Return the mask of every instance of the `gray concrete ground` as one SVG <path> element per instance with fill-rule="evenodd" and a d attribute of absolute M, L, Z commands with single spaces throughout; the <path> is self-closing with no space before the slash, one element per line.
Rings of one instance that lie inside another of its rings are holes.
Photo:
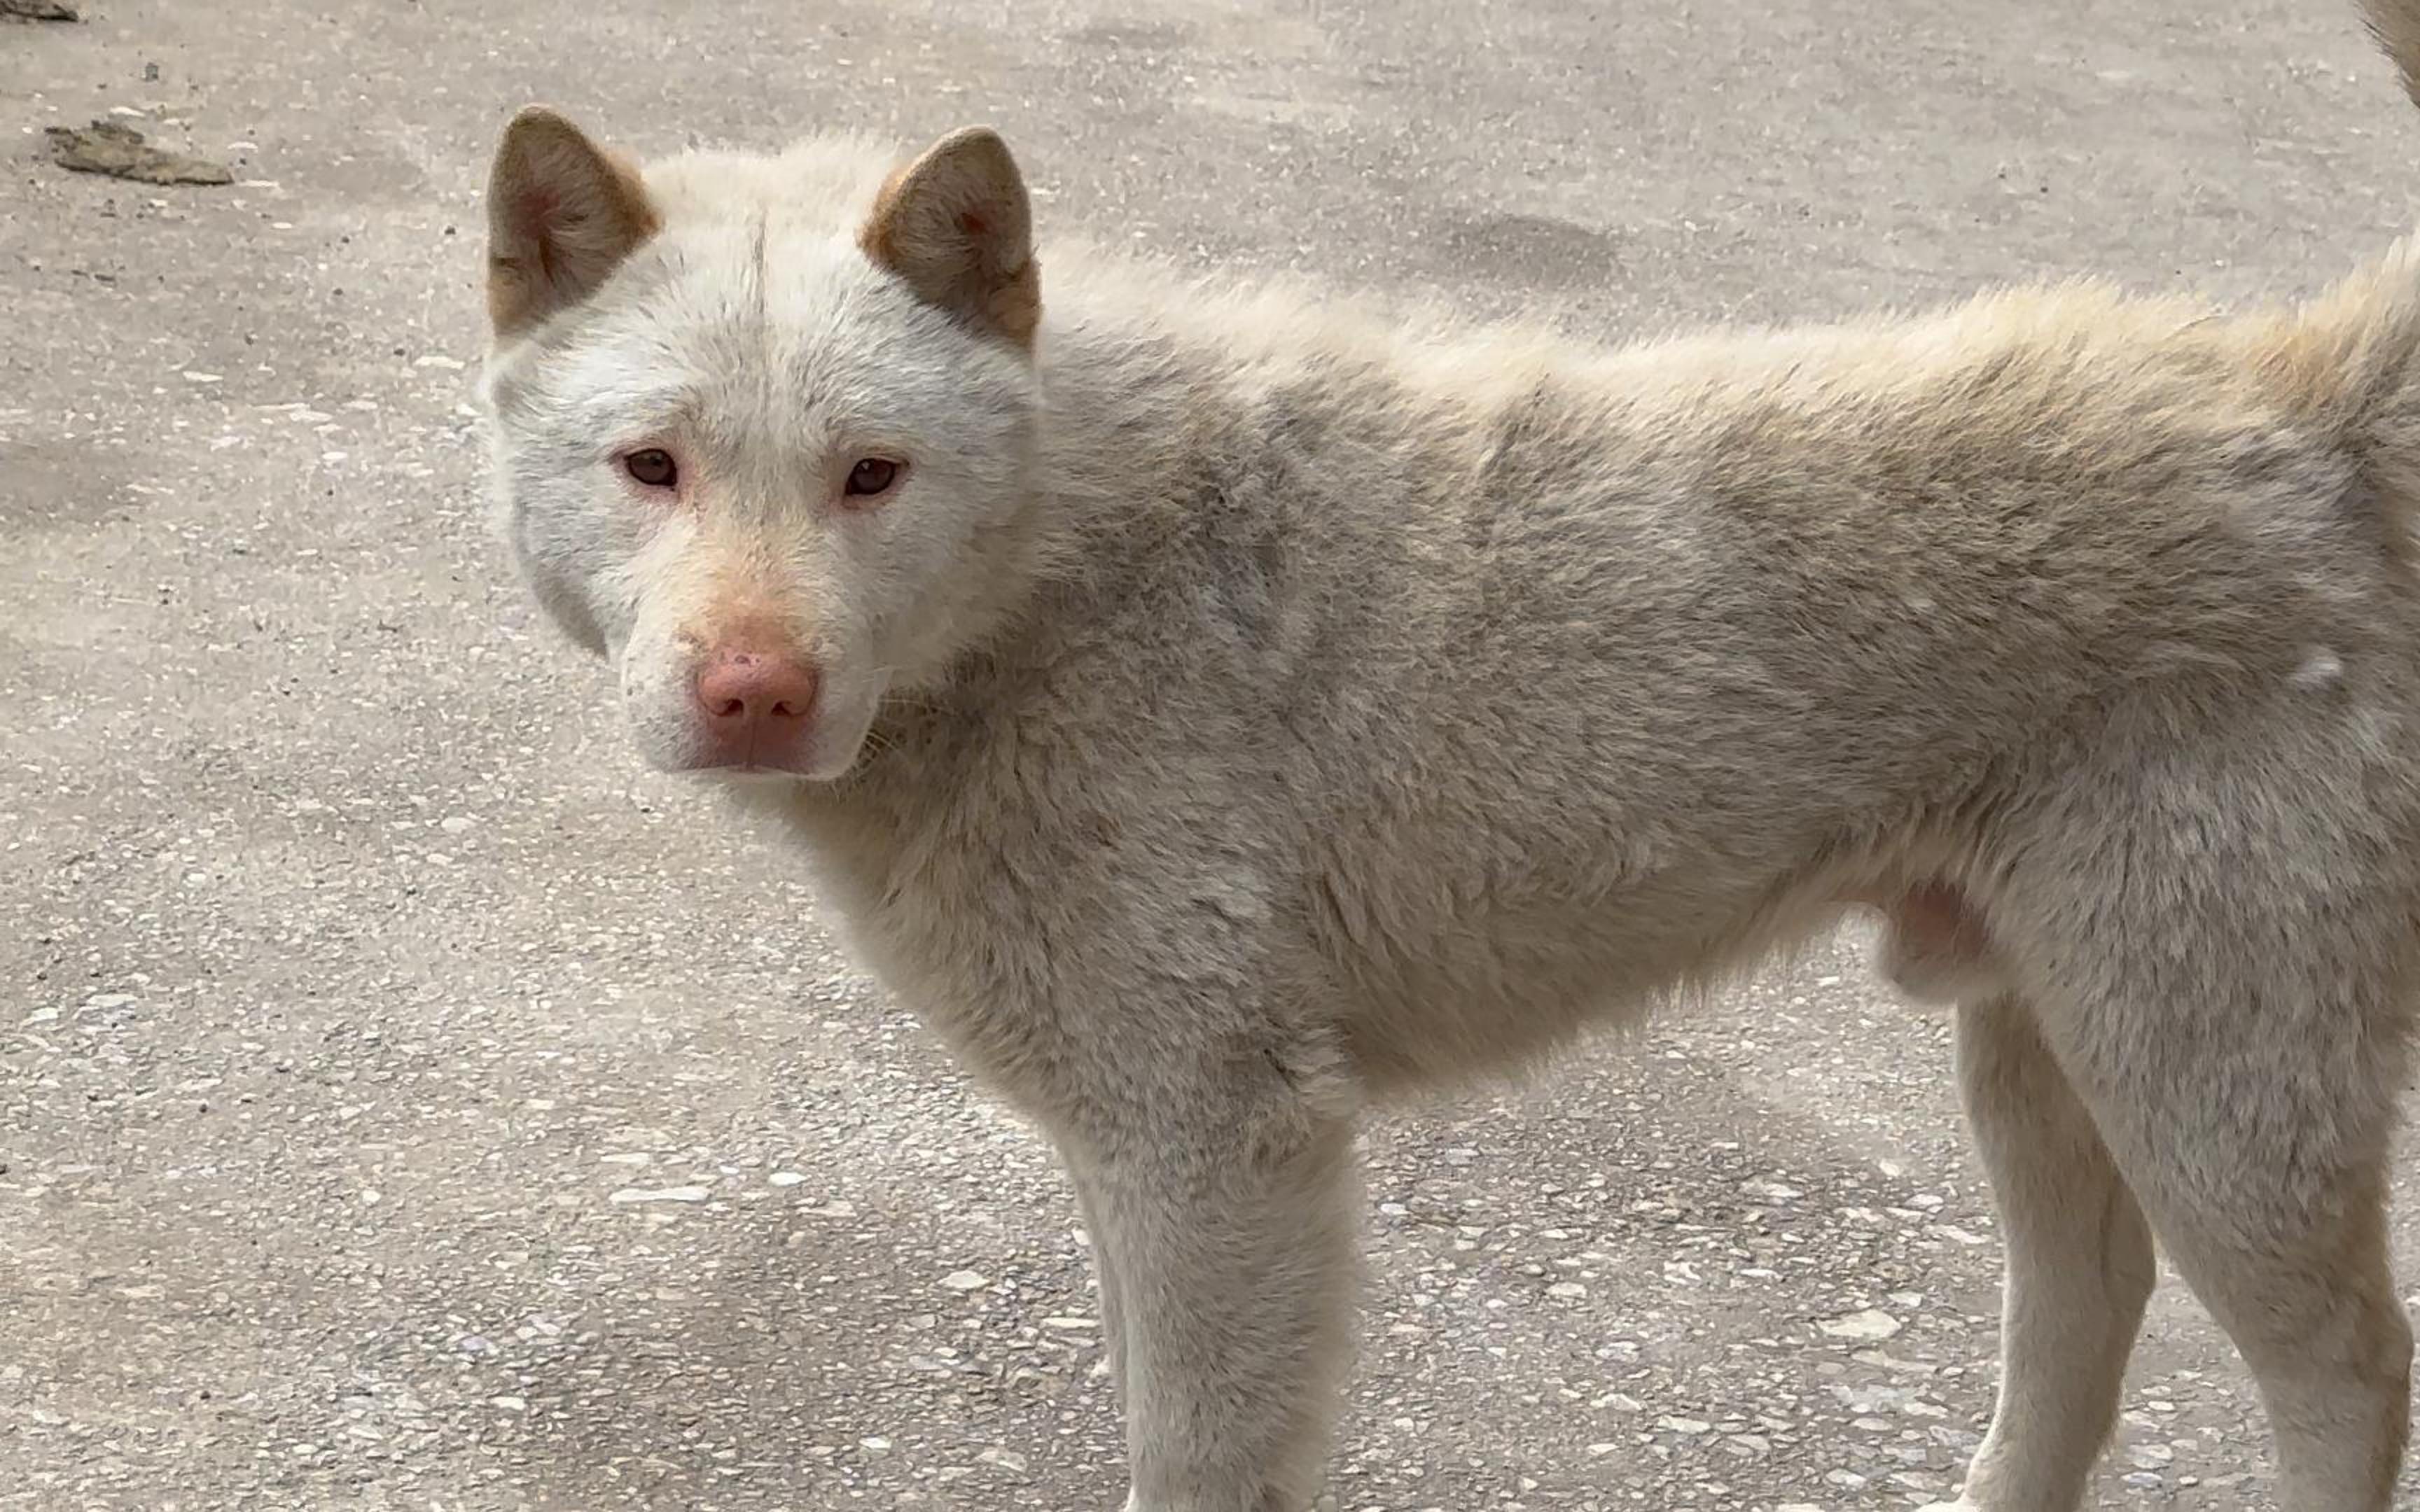
<path fill-rule="evenodd" d="M 1114 1433 L 1068 1194 L 1041 1146 L 962 1083 L 909 1021 L 836 960 L 790 865 L 706 824 L 693 796 L 633 767 L 589 667 L 535 624 L 485 538 L 467 367 L 476 360 L 476 191 L 492 133 L 517 102 L 552 100 L 644 150 L 843 123 L 920 136 L 977 117 L 1004 127 L 1036 177 L 1044 221 L 1215 264 L 1302 270 L 1615 332 L 1723 317 L 1767 319 L 1949 297 L 1995 279 L 2090 270 L 2238 295 L 2304 290 L 2382 245 L 2420 205 L 2419 129 L 2343 5 L 1813 0 L 1036 4 L 618 0 L 86 0 L 86 23 L 0 30 L 0 1509 L 1104 1508 L 1114 1502 Z M 1997 1246 L 1987 1196 L 1956 1134 L 1942 1023 L 1887 1002 L 1848 942 L 1625 1046 L 1605 1046 L 1528 1087 L 1391 1120 L 1371 1139 L 1368 1339 L 1334 1484 L 1346 1510 L 1905 1505 L 1950 1485 L 1988 1403 Z M 2098 1504 L 2221 1509 L 2266 1503 L 2257 1403 L 2222 1339 L 2173 1282 L 2158 1300 Z M 170 190 L 63 174 L 42 159 L 40 130 L 124 108 L 170 140 L 231 159 L 239 184 Z"/>

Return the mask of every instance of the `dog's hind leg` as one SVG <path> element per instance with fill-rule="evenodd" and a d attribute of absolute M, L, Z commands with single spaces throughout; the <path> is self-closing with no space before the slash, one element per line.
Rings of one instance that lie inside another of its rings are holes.
<path fill-rule="evenodd" d="M 2388 1023 L 2384 1005 L 2340 998 L 2319 1006 L 2280 998 L 2278 972 L 2255 975 L 2162 1019 L 2108 1006 L 2050 1032 L 2170 1259 L 2243 1354 L 2268 1408 L 2279 1467 L 2278 1504 L 2289 1512 L 2387 1512 L 2407 1440 L 2412 1335 L 2390 1274 L 2384 1224 L 2386 1135 L 2400 1056 L 2366 1026 Z M 2326 950 L 2324 929 L 2301 949 Z"/>
<path fill-rule="evenodd" d="M 2091 1465 L 2115 1421 L 2123 1373 L 2155 1274 L 2151 1232 L 2086 1111 L 2043 1042 L 2026 1005 L 2005 995 L 1959 1007 L 1956 1038 L 1959 1079 L 1973 1136 L 1991 1180 L 2006 1243 L 2000 1384 L 1992 1425 L 1970 1470 L 1961 1502 L 1940 1504 L 1945 1512 L 2067 1512 L 2080 1503 Z"/>
<path fill-rule="evenodd" d="M 2383 1512 L 2390 1506 L 2408 1432 L 2411 1333 L 2389 1273 L 2383 1209 L 2383 1172 L 2370 1167 L 2350 1171 L 2328 1201 L 2315 1209 L 2246 1226 L 2231 1214 L 2162 1210 L 2161 1233 L 2174 1263 L 2237 1344 L 2256 1376 L 2270 1414 L 2281 1471 L 2277 1504 L 2293 1512 Z"/>
<path fill-rule="evenodd" d="M 1126 1326 L 1122 1282 L 1109 1235 L 1101 1220 L 1099 1200 L 1093 1195 L 1088 1179 L 1081 1171 L 1073 1173 L 1080 1213 L 1089 1241 L 1097 1293 L 1104 1347 L 1103 1362 L 1123 1408 L 1125 1388 Z"/>
<path fill-rule="evenodd" d="M 2225 748 L 2169 747 L 2105 780 L 2069 783 L 2062 810 L 2031 835 L 1992 914 L 1993 934 L 2029 992 L 2042 1040 L 2067 1075 L 2170 1259 L 2238 1346 L 2267 1403 L 2278 1462 L 2277 1504 L 2290 1512 L 2387 1512 L 2407 1440 L 2412 1335 L 2389 1273 L 2383 1212 L 2386 1153 L 2406 1070 L 2412 999 L 2420 979 L 2412 932 L 2420 859 L 2399 771 L 2381 771 L 2375 744 L 2337 743 L 2338 729 L 2305 720 L 2291 763 L 2267 754 L 2230 771 Z"/>

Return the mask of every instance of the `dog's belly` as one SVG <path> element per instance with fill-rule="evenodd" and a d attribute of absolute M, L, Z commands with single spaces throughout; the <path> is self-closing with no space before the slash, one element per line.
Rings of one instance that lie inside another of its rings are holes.
<path fill-rule="evenodd" d="M 1930 881 L 1838 888 L 1816 886 L 1721 907 L 1699 898 L 1679 908 L 1657 897 L 1553 903 L 1463 913 L 1415 933 L 1373 937 L 1374 922 L 1364 916 L 1349 930 L 1331 913 L 1327 955 L 1339 981 L 1342 1027 L 1356 1064 L 1374 1090 L 1447 1082 L 1514 1069 L 1550 1053 L 1592 1028 L 1633 1025 L 1660 998 L 1733 969 L 1752 969 L 1769 953 L 1826 928 L 1852 903 L 1877 907 L 1885 918 L 1876 967 L 1893 985 L 1919 1003 L 1968 1001 L 2002 989 L 2002 970 L 1981 906 L 1954 883 Z"/>
<path fill-rule="evenodd" d="M 1465 908 L 1386 933 L 1365 916 L 1346 926 L 1332 917 L 1323 954 L 1330 964 L 1346 1046 L 1373 1090 L 1441 1084 L 1517 1070 L 1595 1028 L 1636 1023 L 1656 1000 L 1730 958 L 1742 929 L 1714 912 L 1687 917 L 1668 908 L 1598 899 Z"/>

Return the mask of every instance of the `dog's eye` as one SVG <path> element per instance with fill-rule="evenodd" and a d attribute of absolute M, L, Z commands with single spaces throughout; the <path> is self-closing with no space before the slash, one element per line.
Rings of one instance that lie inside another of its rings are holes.
<path fill-rule="evenodd" d="M 885 458 L 869 457 L 859 460 L 851 470 L 845 486 L 845 495 L 855 498 L 869 498 L 885 493 L 893 486 L 902 468 L 899 463 Z"/>
<path fill-rule="evenodd" d="M 625 470 L 634 481 L 650 487 L 672 487 L 677 480 L 677 468 L 672 456 L 662 449 L 645 449 L 628 454 L 623 460 Z"/>

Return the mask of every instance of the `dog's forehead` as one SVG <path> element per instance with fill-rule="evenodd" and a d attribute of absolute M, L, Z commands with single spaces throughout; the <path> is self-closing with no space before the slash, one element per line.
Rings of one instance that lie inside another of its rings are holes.
<path fill-rule="evenodd" d="M 640 280 L 631 302 L 666 326 L 745 328 L 760 337 L 835 333 L 895 317 L 907 292 L 866 256 L 848 229 L 767 212 L 753 217 L 669 225 L 650 251 L 654 276 Z"/>
<path fill-rule="evenodd" d="M 775 155 L 701 151 L 682 154 L 648 164 L 644 175 L 649 194 L 668 226 L 770 221 L 799 227 L 851 233 L 865 224 L 885 181 L 896 168 L 901 155 L 894 146 L 855 136 L 812 138 Z"/>
<path fill-rule="evenodd" d="M 670 323 L 696 328 L 740 323 L 764 332 L 826 332 L 884 313 L 883 293 L 896 283 L 875 267 L 858 243 L 883 184 L 897 163 L 896 151 L 882 144 L 845 135 L 809 139 L 778 155 L 690 152 L 652 164 L 644 171 L 648 193 L 661 213 L 662 230 L 644 255 L 653 267 L 636 299 Z"/>
<path fill-rule="evenodd" d="M 962 425 L 973 411 L 1006 408 L 1017 392 L 1015 363 L 970 335 L 868 258 L 849 236 L 767 222 L 670 224 L 585 316 L 562 327 L 527 357 L 507 364 L 493 391 L 508 424 L 526 412 L 541 422 L 622 436 L 659 428 L 783 454 L 814 453 L 845 436 L 881 436 L 901 445 Z"/>

